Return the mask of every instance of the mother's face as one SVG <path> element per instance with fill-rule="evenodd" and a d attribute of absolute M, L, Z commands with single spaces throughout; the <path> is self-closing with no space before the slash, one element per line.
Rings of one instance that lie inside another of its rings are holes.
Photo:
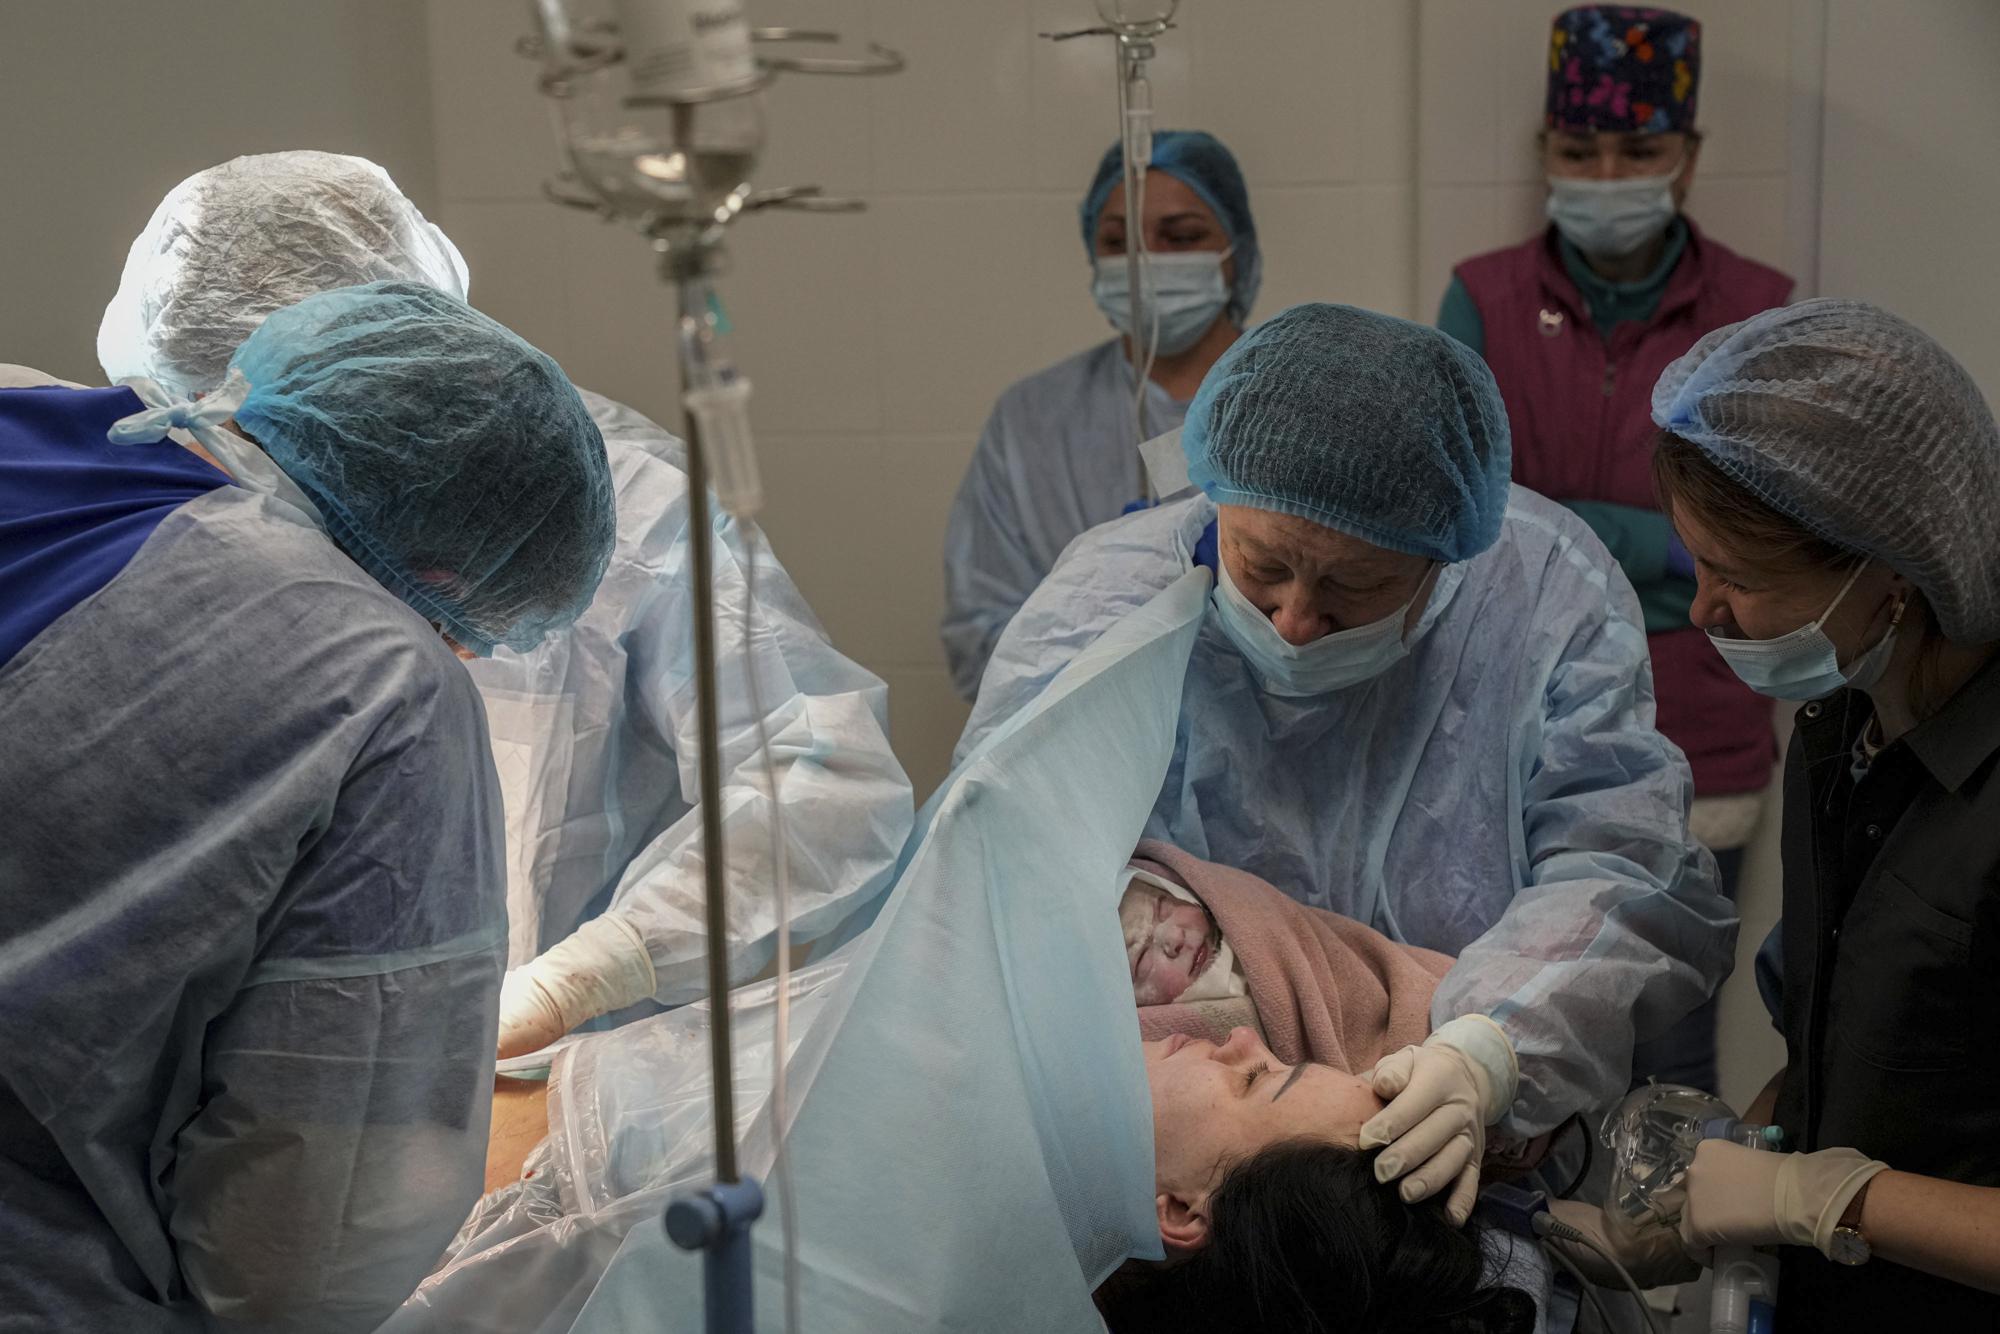
<path fill-rule="evenodd" d="M 1231 1164 L 1283 1140 L 1314 1137 L 1349 1145 L 1358 1144 L 1360 1126 L 1384 1106 L 1364 1081 L 1328 1066 L 1308 1063 L 1292 1066 L 1280 1062 L 1249 1028 L 1236 1028 L 1222 1044 L 1180 1036 L 1145 1044 L 1145 1063 L 1153 1102 L 1157 1198 L 1163 1238 L 1171 1248 L 1193 1249 L 1207 1240 L 1207 1201 Z"/>

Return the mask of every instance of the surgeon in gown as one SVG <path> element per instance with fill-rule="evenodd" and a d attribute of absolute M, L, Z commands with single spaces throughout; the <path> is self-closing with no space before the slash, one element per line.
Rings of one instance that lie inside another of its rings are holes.
<path fill-rule="evenodd" d="M 1661 1030 L 1713 992 L 1731 961 L 1736 915 L 1716 889 L 1712 858 L 1688 837 L 1689 765 L 1657 731 L 1643 625 L 1630 585 L 1588 527 L 1564 509 L 1509 483 L 1508 419 L 1485 364 L 1447 334 L 1339 305 L 1292 307 L 1243 338 L 1211 372 L 1192 405 L 1182 439 L 1194 494 L 1100 527 L 1075 544 L 1002 636 L 960 748 L 961 756 L 1039 694 L 1069 660 L 1123 616 L 1199 563 L 1219 578 L 1188 666 L 1174 755 L 1146 834 L 1267 879 L 1306 903 L 1358 918 L 1397 940 L 1459 956 L 1433 1001 L 1437 1035 L 1410 1056 L 1377 1067 L 1377 1091 L 1392 1100 L 1363 1143 L 1386 1143 L 1377 1170 L 1419 1197 L 1448 1188 L 1467 1207 L 1488 1128 L 1476 1108 L 1480 1074 L 1518 1064 L 1518 1091 L 1495 1129 L 1531 1137 L 1625 1092 L 1634 1039 Z"/>
<path fill-rule="evenodd" d="M 950 514 L 945 547 L 946 605 L 942 634 L 956 690 L 970 701 L 1001 631 L 1073 538 L 1127 510 L 1146 493 L 1137 444 L 1178 426 L 1201 379 L 1241 333 L 1262 281 L 1261 254 L 1244 180 L 1232 153 L 1212 136 L 1199 131 L 1165 131 L 1155 135 L 1144 192 L 1141 234 L 1148 257 L 1147 282 L 1156 299 L 1158 326 L 1141 330 L 1156 348 L 1145 390 L 1143 422 L 1136 421 L 1125 244 L 1132 229 L 1125 197 L 1121 146 L 1114 144 L 1104 156 L 1079 209 L 1083 241 L 1093 266 L 1092 296 L 1118 336 L 1018 381 L 1003 392 L 988 419 Z"/>
<path fill-rule="evenodd" d="M 612 486 L 597 428 L 555 362 L 458 300 L 420 284 L 378 283 L 319 294 L 273 315 L 235 352 L 223 384 L 196 405 L 150 382 L 90 390 L 16 373 L 0 391 L 0 1017 L 0 1326 L 51 1331 L 371 1330 L 423 1276 L 480 1190 L 505 934 L 499 805 L 479 698 L 459 661 L 507 643 L 524 650 L 587 605 L 613 545 Z"/>
<path fill-rule="evenodd" d="M 506 813 L 510 974 L 502 997 L 500 1054 L 532 1051 L 596 1016 L 647 1003 L 680 1004 L 704 992 L 699 817 L 693 805 L 696 747 L 686 478 L 682 443 L 633 409 L 585 391 L 584 400 L 602 432 L 616 490 L 617 543 L 598 595 L 572 628 L 523 653 L 504 649 L 471 668 L 486 707 Z M 766 543 L 717 510 L 714 515 L 725 834 L 738 907 L 730 925 L 738 981 L 764 966 L 775 946 L 773 829 L 784 830 L 795 936 L 809 940 L 884 887 L 912 820 L 911 786 L 889 746 L 883 682 L 837 652 Z M 458 251 L 373 162 L 317 151 L 244 156 L 192 176 L 167 196 L 135 243 L 100 330 L 99 353 L 109 375 L 144 373 L 192 392 L 212 388 L 232 351 L 268 312 L 313 291 L 369 277 L 401 276 L 463 297 L 469 276 Z M 775 808 L 758 754 L 760 721 L 775 767 Z M 760 713 L 746 690 L 745 645 L 756 666 Z"/>

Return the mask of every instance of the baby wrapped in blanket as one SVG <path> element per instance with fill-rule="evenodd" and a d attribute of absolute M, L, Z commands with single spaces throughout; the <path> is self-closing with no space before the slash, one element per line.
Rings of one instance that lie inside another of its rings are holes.
<path fill-rule="evenodd" d="M 1260 1030 L 1272 1052 L 1285 1062 L 1313 1061 L 1351 1072 L 1365 1071 L 1385 1056 L 1429 1036 L 1431 996 L 1453 961 L 1448 955 L 1397 943 L 1358 921 L 1298 903 L 1256 875 L 1202 860 L 1162 842 L 1141 842 L 1120 908 L 1144 1039 L 1156 1040 L 1180 1033 L 1222 1042 L 1232 1027 L 1247 1024 Z"/>

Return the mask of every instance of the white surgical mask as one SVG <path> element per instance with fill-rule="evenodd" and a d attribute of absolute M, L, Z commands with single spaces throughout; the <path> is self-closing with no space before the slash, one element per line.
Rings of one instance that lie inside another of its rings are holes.
<path fill-rule="evenodd" d="M 1145 253 L 1143 270 L 1150 300 L 1141 304 L 1141 326 L 1133 331 L 1128 264 L 1125 255 L 1105 255 L 1096 257 L 1092 294 L 1099 309 L 1114 327 L 1145 345 L 1157 328 L 1157 352 L 1173 356 L 1194 346 L 1226 309 L 1230 295 L 1221 268 L 1234 249 L 1223 251 Z"/>
<path fill-rule="evenodd" d="M 1839 666 L 1837 648 L 1823 630 L 1824 624 L 1854 585 L 1866 563 L 1857 566 L 1830 605 L 1816 620 L 1785 635 L 1765 640 L 1729 638 L 1710 630 L 1709 638 L 1739 678 L 1758 693 L 1781 700 L 1804 701 L 1825 697 L 1846 686 L 1866 691 L 1879 682 L 1893 654 L 1904 605 L 1898 605 L 1892 625 L 1881 641 L 1855 658 L 1845 671 Z"/>
<path fill-rule="evenodd" d="M 1621 258 L 1631 254 L 1662 234 L 1677 213 L 1671 186 L 1678 172 L 1606 181 L 1549 176 L 1549 192 L 1545 206 L 1546 215 L 1564 237 L 1588 257 L 1604 259 Z"/>
<path fill-rule="evenodd" d="M 1218 580 L 1211 599 L 1226 635 L 1247 660 L 1265 688 L 1273 694 L 1298 697 L 1330 693 L 1374 678 L 1408 655 L 1404 629 L 1412 606 L 1432 583 L 1428 575 L 1412 598 L 1392 613 L 1374 622 L 1330 634 L 1301 646 L 1287 642 L 1268 616 L 1244 595 L 1229 574 L 1227 561 L 1217 560 Z"/>

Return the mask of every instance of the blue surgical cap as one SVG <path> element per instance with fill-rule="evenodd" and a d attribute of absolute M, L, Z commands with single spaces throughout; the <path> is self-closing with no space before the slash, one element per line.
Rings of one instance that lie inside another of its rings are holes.
<path fill-rule="evenodd" d="M 318 294 L 270 315 L 230 360 L 252 388 L 234 418 L 319 507 L 334 541 L 369 574 L 461 645 L 484 656 L 500 643 L 524 651 L 586 609 L 608 562 L 615 531 L 612 486 L 601 436 L 575 389 L 552 359 L 464 302 L 424 284 L 388 280 Z"/>
<path fill-rule="evenodd" d="M 1768 311 L 1709 333 L 1663 372 L 1653 391 L 1654 423 L 1694 444 L 1722 472 L 1773 508 L 1835 545 L 1879 560 L 1906 576 L 1924 593 L 1948 638 L 1966 644 L 2000 639 L 2000 426 L 1972 377 L 1933 337 L 1887 311 L 1858 300 L 1816 299 Z"/>
<path fill-rule="evenodd" d="M 1149 167 L 1172 176 L 1193 190 L 1219 220 L 1232 247 L 1235 276 L 1228 313 L 1238 325 L 1245 323 L 1261 285 L 1261 256 L 1244 178 L 1234 156 L 1219 140 L 1202 131 L 1174 130 L 1155 133 Z M 1098 219 L 1112 190 L 1122 182 L 1123 162 L 1122 144 L 1114 143 L 1104 155 L 1079 210 L 1086 253 L 1095 254 Z"/>
<path fill-rule="evenodd" d="M 1467 560 L 1497 540 L 1508 498 L 1511 458 L 1508 419 L 1494 378 L 1479 355 L 1435 328 L 1352 307 L 1309 303 L 1286 310 L 1240 337 L 1208 373 L 1189 408 L 1182 435 L 1191 480 L 1214 501 L 1295 515 L 1393 550 L 1447 562 Z"/>

